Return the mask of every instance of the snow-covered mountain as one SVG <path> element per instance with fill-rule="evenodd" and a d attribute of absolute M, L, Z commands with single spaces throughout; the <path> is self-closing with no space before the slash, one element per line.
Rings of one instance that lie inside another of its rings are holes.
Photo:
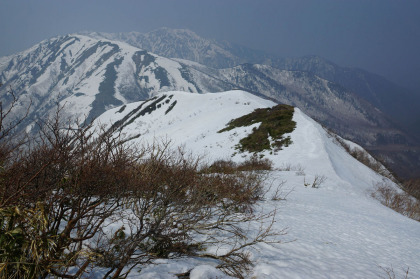
<path fill-rule="evenodd" d="M 9 88 L 13 89 L 19 98 L 18 110 L 21 116 L 25 114 L 30 103 L 29 115 L 24 125 L 29 131 L 37 120 L 43 119 L 57 108 L 56 103 L 64 106 L 68 116 L 91 120 L 109 108 L 136 101 L 144 100 L 157 93 L 172 90 L 180 90 L 197 93 L 241 89 L 271 98 L 279 102 L 296 106 L 329 128 L 348 138 L 372 149 L 378 150 L 379 155 L 385 150 L 390 164 L 400 170 L 402 166 L 408 166 L 403 174 L 408 175 L 417 167 L 410 160 L 420 164 L 420 155 L 416 153 L 406 155 L 408 143 L 413 145 L 411 137 L 399 129 L 378 109 L 352 92 L 337 84 L 309 72 L 281 70 L 270 66 L 259 64 L 245 64 L 231 68 L 217 69 L 183 59 L 168 59 L 120 41 L 116 41 L 104 38 L 106 34 L 92 34 L 88 35 L 69 35 L 44 41 L 28 50 L 18 54 L 0 59 L 0 81 L 5 85 L 0 88 L 0 95 L 6 105 L 12 98 L 6 93 Z M 178 49 L 169 47 L 173 36 L 177 37 L 176 44 L 186 43 L 185 49 L 195 45 L 195 53 L 204 55 L 206 49 L 211 49 L 208 57 L 212 59 L 211 53 L 218 52 L 226 54 L 221 46 L 204 47 L 208 42 L 185 30 L 174 32 L 168 29 L 163 29 L 164 36 L 157 32 L 146 36 L 152 45 L 145 45 L 162 53 L 161 47 L 170 50 Z M 120 38 L 114 34 L 111 39 L 123 39 L 134 44 L 138 34 L 129 39 L 120 34 Z M 190 40 L 183 40 L 185 34 L 189 35 Z"/>
<path fill-rule="evenodd" d="M 377 122 L 382 120 L 374 110 L 358 105 L 350 93 L 336 90 L 332 84 L 306 73 L 283 71 L 263 65 L 246 65 L 220 70 L 214 69 L 186 60 L 176 61 L 159 56 L 118 41 L 93 38 L 81 35 L 70 35 L 45 41 L 24 52 L 2 60 L 0 66 L 3 97 L 9 85 L 20 98 L 22 114 L 31 101 L 31 114 L 28 119 L 33 120 L 42 118 L 53 110 L 57 101 L 66 107 L 68 111 L 76 117 L 85 116 L 89 119 L 93 119 L 107 109 L 115 106 L 146 99 L 158 92 L 173 90 L 179 90 L 197 93 L 206 92 L 216 92 L 236 88 L 242 88 L 257 94 L 262 94 L 281 102 L 299 106 L 313 116 L 323 121 L 330 118 L 330 123 L 337 123 L 329 117 L 332 115 L 349 123 L 371 128 L 375 125 L 389 129 L 391 125 L 385 121 Z M 348 113 L 342 107 L 348 107 L 352 112 Z M 334 108 L 328 99 L 333 99 L 335 104 Z M 371 136 L 370 142 L 375 141 L 375 135 Z"/>
<path fill-rule="evenodd" d="M 273 247 L 263 244 L 250 251 L 255 266 L 249 277 L 256 278 L 379 278 L 387 275 L 383 269 L 392 268 L 397 276 L 402 276 L 405 270 L 409 267 L 409 278 L 420 277 L 420 265 L 417 259 L 420 254 L 420 223 L 407 218 L 385 207 L 369 195 L 377 183 L 392 183 L 353 158 L 316 122 L 296 107 L 293 117 L 297 127 L 289 135 L 292 143 L 278 151 L 264 151 L 258 154 L 273 161 L 275 170 L 268 174 L 267 187 L 284 182 L 282 193 L 289 193 L 285 201 L 271 200 L 275 187 L 267 193 L 267 198 L 256 206 L 257 210 L 270 210 L 277 207 L 275 229 L 289 228 L 287 235 L 282 236 L 284 244 Z M 251 153 L 239 151 L 234 147 L 260 123 L 221 132 L 231 120 L 250 113 L 258 108 L 273 107 L 275 103 L 243 91 L 238 90 L 214 94 L 191 94 L 184 92 L 170 92 L 160 93 L 151 100 L 133 103 L 109 110 L 95 120 L 95 125 L 125 136 L 132 143 L 144 144 L 170 140 L 172 147 L 182 146 L 196 155 L 203 155 L 209 162 L 219 159 L 231 159 L 238 162 L 250 157 Z M 173 260 L 162 260 L 160 265 L 147 267 L 141 271 L 142 278 L 176 278 L 171 275 L 191 270 L 192 278 L 214 278 L 216 273 L 221 279 L 225 277 L 196 259 L 187 259 Z M 327 179 L 317 188 L 305 187 L 305 182 L 312 182 L 317 176 Z M 250 236 L 260 227 L 244 227 Z"/>
<path fill-rule="evenodd" d="M 204 38 L 199 36 L 191 30 L 183 29 L 173 29 L 164 27 L 147 33 L 132 32 L 118 33 L 90 32 L 81 32 L 93 38 L 116 40 L 125 42 L 137 47 L 150 51 L 164 57 L 185 59 L 192 61 L 214 68 L 229 68 L 244 63 L 259 63 L 269 61 L 270 56 L 264 52 L 251 49 L 225 41 L 218 41 Z"/>
<path fill-rule="evenodd" d="M 41 119 L 55 109 L 57 100 L 73 116 L 78 117 L 85 116 L 89 119 L 93 119 L 111 107 L 135 101 L 148 99 L 152 94 L 160 91 L 177 90 L 182 90 L 191 92 L 214 91 L 226 89 L 226 85 L 214 79 L 206 83 L 206 77 L 192 80 L 190 70 L 176 61 L 164 58 L 121 42 L 94 39 L 81 35 L 70 35 L 44 41 L 28 50 L 13 56 L 5 58 L 0 61 L 1 80 L 4 84 L 1 94 L 4 99 L 11 98 L 6 93 L 10 86 L 19 98 L 19 108 L 22 115 L 30 104 L 29 122 L 37 119 Z M 197 80 L 206 84 L 197 84 Z M 194 73 L 196 77 L 201 73 Z"/>
<path fill-rule="evenodd" d="M 399 140 L 406 141 L 403 134 L 399 131 L 378 111 L 343 88 L 309 73 L 280 70 L 269 66 L 245 64 L 237 67 L 218 70 L 184 60 L 176 61 L 164 58 L 121 42 L 102 39 L 100 40 L 81 35 L 72 35 L 45 41 L 27 51 L 12 57 L 1 64 L 2 80 L 4 84 L 3 91 L 10 85 L 20 97 L 22 103 L 32 101 L 32 109 L 36 115 L 29 118 L 41 118 L 50 112 L 57 100 L 62 104 L 66 104 L 69 110 L 92 119 L 111 107 L 145 99 L 158 92 L 173 90 L 180 90 L 198 93 L 205 92 L 215 92 L 235 88 L 239 88 L 275 99 L 279 102 L 293 105 L 298 107 L 327 126 L 342 133 L 346 137 L 372 146 L 380 138 L 388 139 L 393 143 Z M 357 135 L 353 134 L 354 126 L 359 127 Z"/>

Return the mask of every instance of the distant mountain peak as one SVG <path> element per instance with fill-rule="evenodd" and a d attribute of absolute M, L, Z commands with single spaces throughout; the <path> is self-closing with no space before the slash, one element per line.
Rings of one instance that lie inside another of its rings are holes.
<path fill-rule="evenodd" d="M 146 33 L 147 34 L 159 33 L 176 34 L 182 34 L 202 38 L 199 36 L 193 31 L 189 29 L 179 28 L 159 27 L 161 28 L 158 28 Z"/>

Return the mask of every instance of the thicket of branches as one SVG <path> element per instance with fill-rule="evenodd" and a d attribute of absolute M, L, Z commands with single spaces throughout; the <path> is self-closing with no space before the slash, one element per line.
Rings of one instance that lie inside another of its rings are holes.
<path fill-rule="evenodd" d="M 125 144 L 123 140 L 110 134 L 96 132 L 89 126 L 64 125 L 60 120 L 60 111 L 51 119 L 42 124 L 39 135 L 31 140 L 22 141 L 12 132 L 18 122 L 6 122 L 12 110 L 1 111 L 0 116 L 0 278 L 45 278 L 49 276 L 64 278 L 79 278 L 89 273 L 100 271 L 103 278 L 120 278 L 125 276 L 135 267 L 140 268 L 158 258 L 172 258 L 187 255 L 213 258 L 219 260 L 219 268 L 233 276 L 242 277 L 252 264 L 245 249 L 260 242 L 279 243 L 277 236 L 283 232 L 272 232 L 275 212 L 257 215 L 253 209 L 255 202 L 264 196 L 261 171 L 235 171 L 226 174 L 200 170 L 200 160 L 186 153 L 181 149 L 171 150 L 168 143 L 139 148 Z M 244 222 L 262 222 L 261 228 L 256 234 L 250 235 L 244 230 Z M 205 249 L 211 246 L 219 246 L 218 252 L 212 253 Z"/>

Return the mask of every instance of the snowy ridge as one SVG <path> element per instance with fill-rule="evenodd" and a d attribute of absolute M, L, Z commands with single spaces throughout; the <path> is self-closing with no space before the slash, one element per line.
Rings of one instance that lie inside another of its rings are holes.
<path fill-rule="evenodd" d="M 420 223 L 407 218 L 385 207 L 369 196 L 375 183 L 387 180 L 356 160 L 337 144 L 321 126 L 297 108 L 292 119 L 298 124 L 291 134 L 292 144 L 276 153 L 263 152 L 264 157 L 273 160 L 276 170 L 270 172 L 268 183 L 286 181 L 281 191 L 290 192 L 285 201 L 274 201 L 269 198 L 272 192 L 267 193 L 268 198 L 257 206 L 258 210 L 267 210 L 279 207 L 275 225 L 277 229 L 289 228 L 287 235 L 283 236 L 283 241 L 293 241 L 274 247 L 262 245 L 251 251 L 253 260 L 256 264 L 250 277 L 264 278 L 379 278 L 386 275 L 380 267 L 393 268 L 398 279 L 409 266 L 409 278 L 420 278 L 420 264 L 418 260 L 420 253 Z M 141 144 L 161 139 L 171 139 L 174 147 L 182 145 L 196 154 L 206 154 L 209 161 L 223 159 L 243 160 L 251 154 L 237 152 L 234 147 L 242 137 L 246 136 L 254 126 L 237 128 L 223 133 L 218 133 L 230 120 L 252 112 L 255 108 L 272 107 L 274 103 L 243 91 L 230 91 L 216 94 L 192 94 L 181 92 L 167 92 L 156 95 L 154 99 L 146 102 L 139 102 L 112 109 L 101 115 L 95 123 L 109 128 L 119 120 L 119 126 L 113 126 L 134 142 Z M 160 265 L 145 268 L 141 274 L 145 278 L 176 278 L 173 274 L 192 269 L 192 278 L 213 278 L 217 275 L 224 277 L 208 266 L 212 262 L 201 262 L 194 259 L 162 260 Z M 304 182 L 312 182 L 317 175 L 325 176 L 326 180 L 317 188 L 305 187 Z"/>
<path fill-rule="evenodd" d="M 184 145 L 191 150 L 197 151 L 204 155 L 212 156 L 216 159 L 222 156 L 229 160 L 232 148 L 241 134 L 243 135 L 247 132 L 237 131 L 237 136 L 230 133 L 217 134 L 229 120 L 251 112 L 257 108 L 271 107 L 276 104 L 271 101 L 262 99 L 244 91 L 230 91 L 221 93 L 197 94 L 192 94 L 184 92 L 167 92 L 157 95 L 154 99 L 144 102 L 139 102 L 128 104 L 123 111 L 119 112 L 122 108 L 118 107 L 110 110 L 98 117 L 94 122 L 107 127 L 130 114 L 134 110 L 142 105 L 142 110 L 147 110 L 148 106 L 156 106 L 155 110 L 137 117 L 141 110 L 138 111 L 125 121 L 128 125 L 123 124 L 122 133 L 128 138 L 140 136 L 134 140 L 144 144 L 151 143 L 156 139 L 170 138 L 173 146 Z M 246 131 L 251 131 L 247 127 Z"/>
<path fill-rule="evenodd" d="M 96 119 L 95 123 L 109 128 L 114 123 L 128 115 L 132 115 L 122 125 L 118 131 L 122 131 L 124 136 L 142 144 L 149 144 L 156 140 L 167 138 L 171 140 L 173 146 L 185 145 L 189 149 L 210 157 L 209 160 L 224 159 L 232 159 L 239 161 L 252 155 L 239 153 L 234 148 L 241 138 L 248 134 L 254 126 L 237 128 L 223 133 L 218 133 L 230 120 L 252 112 L 258 108 L 272 107 L 276 104 L 269 100 L 265 100 L 244 91 L 235 90 L 220 93 L 204 94 L 191 94 L 184 92 L 167 92 L 156 95 L 154 99 L 143 102 L 137 102 L 129 104 L 124 107 L 117 107 L 106 112 Z M 272 154 L 268 151 L 263 153 L 265 157 L 271 159 L 279 169 L 286 164 L 296 165 L 300 164 L 303 168 L 311 172 L 325 175 L 329 177 L 334 176 L 334 180 L 341 180 L 343 184 L 356 185 L 363 185 L 364 190 L 369 189 L 372 184 L 372 176 L 381 181 L 381 177 L 346 153 L 342 147 L 336 144 L 330 144 L 334 141 L 323 128 L 299 109 L 295 108 L 294 120 L 299 124 L 291 135 L 293 143 L 278 154 Z M 146 113 L 139 116 L 141 110 L 136 111 L 136 115 L 130 112 L 141 106 Z M 345 161 L 352 161 L 351 165 L 346 165 Z M 148 110 L 149 105 L 156 108 Z M 341 167 L 344 163 L 345 167 Z"/>

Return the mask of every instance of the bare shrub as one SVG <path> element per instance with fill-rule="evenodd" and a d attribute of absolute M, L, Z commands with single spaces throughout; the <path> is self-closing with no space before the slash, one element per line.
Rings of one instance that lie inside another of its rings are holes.
<path fill-rule="evenodd" d="M 301 165 L 299 164 L 297 165 L 293 168 L 295 172 L 296 175 L 299 176 L 305 176 L 305 171 L 304 173 L 305 168 Z"/>
<path fill-rule="evenodd" d="M 307 187 L 311 185 L 311 188 L 319 188 L 327 179 L 327 177 L 323 175 L 316 174 L 312 183 L 306 181 L 306 177 L 304 177 L 304 186 Z"/>
<path fill-rule="evenodd" d="M 59 120 L 47 122 L 38 140 L 29 146 L 2 166 L 0 188 L 0 206 L 1 234 L 12 237 L 0 243 L 1 256 L 0 274 L 1 278 L 20 277 L 45 277 L 49 274 L 58 277 L 70 277 L 70 269 L 76 270 L 75 278 L 86 272 L 96 256 L 95 252 L 84 243 L 99 234 L 104 223 L 119 210 L 122 198 L 127 195 L 132 165 L 137 159 L 136 154 L 122 147 L 119 141 L 109 137 L 102 137 L 98 139 L 92 139 L 93 132 L 89 132 L 88 127 L 75 129 L 60 126 Z"/>
<path fill-rule="evenodd" d="M 391 186 L 389 182 L 380 182 L 375 185 L 375 190 L 371 193 L 372 197 L 378 199 L 381 203 L 390 208 L 410 218 L 415 220 L 420 221 L 420 201 L 402 190 L 398 191 Z"/>
<path fill-rule="evenodd" d="M 211 166 L 203 168 L 203 172 L 210 173 L 221 173 L 232 174 L 237 171 L 238 165 L 238 164 L 231 160 L 218 160 L 214 162 L 213 162 Z"/>
<path fill-rule="evenodd" d="M 283 165 L 277 169 L 280 171 L 291 171 L 292 169 L 292 165 L 289 163 L 285 164 L 281 164 Z"/>
<path fill-rule="evenodd" d="M 265 158 L 266 159 L 259 158 L 255 155 L 249 159 L 243 162 L 238 165 L 238 171 L 245 171 L 272 170 L 272 166 L 273 164 L 269 159 Z"/>
<path fill-rule="evenodd" d="M 272 163 L 269 159 L 265 158 L 266 159 L 261 159 L 256 156 L 252 156 L 251 158 L 240 163 L 236 163 L 231 160 L 218 160 L 214 162 L 208 167 L 203 168 L 202 172 L 207 173 L 220 173 L 231 174 L 239 172 L 248 171 L 264 171 L 272 169 Z"/>
<path fill-rule="evenodd" d="M 402 185 L 402 186 L 407 193 L 414 197 L 418 200 L 420 200 L 420 178 L 414 179 L 415 178 L 405 181 Z"/>
<path fill-rule="evenodd" d="M 6 143 L 6 138 L 8 141 L 9 147 L 13 146 L 15 148 L 21 144 L 22 144 L 22 139 L 16 133 L 17 127 L 24 121 L 28 114 L 32 103 L 29 104 L 25 113 L 22 117 L 18 118 L 14 117 L 13 113 L 18 105 L 18 98 L 15 94 L 11 87 L 7 92 L 6 96 L 2 96 L 2 99 L 9 99 L 9 104 L 6 109 L 4 102 L 0 100 L 0 140 L 3 147 Z M 2 85 L 0 82 L 0 88 Z"/>
<path fill-rule="evenodd" d="M 294 191 L 292 190 L 294 189 L 284 190 L 283 188 L 286 182 L 285 179 L 277 184 L 273 194 L 271 198 L 271 200 L 275 201 L 286 200 L 287 196 Z"/>
<path fill-rule="evenodd" d="M 385 274 L 386 272 L 386 277 L 382 277 L 381 275 L 381 278 L 386 279 L 397 279 L 396 275 L 392 266 L 390 267 L 385 267 L 379 266 L 382 270 Z M 410 278 L 408 277 L 409 271 L 409 267 L 405 268 L 407 269 L 403 269 L 404 274 L 402 275 L 405 276 L 400 278 L 406 279 Z"/>
<path fill-rule="evenodd" d="M 305 169 L 301 164 L 293 165 L 290 163 L 283 163 L 281 167 L 277 168 L 277 170 L 282 171 L 295 171 L 295 174 L 298 176 L 304 176 L 305 174 Z"/>
<path fill-rule="evenodd" d="M 317 175 L 319 174 L 315 175 L 315 177 L 311 187 L 314 188 L 319 188 L 321 184 L 322 185 L 325 182 L 327 178 L 323 175 Z"/>
<path fill-rule="evenodd" d="M 127 276 L 133 268 L 146 265 L 158 258 L 171 258 L 186 255 L 215 258 L 220 262 L 219 267 L 229 274 L 241 278 L 252 264 L 245 249 L 258 243 L 280 243 L 278 236 L 285 233 L 272 231 L 276 211 L 256 215 L 254 205 L 263 195 L 263 173 L 256 171 L 237 171 L 233 173 L 206 173 L 199 170 L 200 160 L 180 149 L 170 150 L 169 143 L 140 148 L 124 144 L 124 140 L 107 133 L 97 133 L 89 127 L 66 125 L 59 122 L 59 110 L 56 117 L 45 123 L 38 138 L 19 152 L 14 152 L 2 147 L 0 171 L 0 278 L 45 278 L 50 276 L 62 278 L 79 278 L 98 267 L 107 269 L 102 278 L 118 278 Z M 261 222 L 260 230 L 250 237 L 243 228 L 245 223 Z M 224 253 L 212 253 L 206 248 L 222 244 Z M 5 143 L 0 139 L 0 148 Z"/>

